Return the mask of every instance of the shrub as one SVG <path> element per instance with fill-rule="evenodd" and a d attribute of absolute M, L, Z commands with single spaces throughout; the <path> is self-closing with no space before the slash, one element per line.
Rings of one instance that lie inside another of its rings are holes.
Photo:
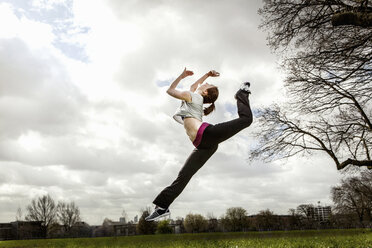
<path fill-rule="evenodd" d="M 156 229 L 156 223 L 154 222 L 149 222 L 144 219 L 148 216 L 149 216 L 149 212 L 148 210 L 144 210 L 140 219 L 137 226 L 137 233 L 140 234 L 154 234 Z"/>
<path fill-rule="evenodd" d="M 197 233 L 206 231 L 208 224 L 207 220 L 201 215 L 199 214 L 188 214 L 185 219 L 184 224 L 184 226 L 187 232 L 193 233 Z"/>
<path fill-rule="evenodd" d="M 172 233 L 172 229 L 170 225 L 169 227 L 169 222 L 168 220 L 164 220 L 159 222 L 158 223 L 156 233 L 159 234 L 167 234 Z"/>

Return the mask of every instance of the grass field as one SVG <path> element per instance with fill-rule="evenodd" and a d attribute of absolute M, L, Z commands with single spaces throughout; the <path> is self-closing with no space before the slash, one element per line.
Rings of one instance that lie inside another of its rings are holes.
<path fill-rule="evenodd" d="M 205 248 L 216 247 L 220 248 L 267 247 L 273 248 L 278 247 L 283 248 L 292 247 L 311 248 L 309 247 L 332 248 L 372 248 L 372 230 L 368 229 L 354 229 L 352 230 L 322 230 L 318 231 L 260 232 L 232 233 L 215 233 L 193 234 L 148 235 L 144 236 L 117 237 L 97 238 L 56 239 L 15 241 L 0 241 L 0 248 L 24 248 L 28 247 L 53 248 L 62 247 L 73 248 L 77 248 L 81 247 L 85 248 L 117 248 L 121 247 L 136 248 L 158 247 L 165 248 L 181 248 L 185 247 L 194 248 Z"/>

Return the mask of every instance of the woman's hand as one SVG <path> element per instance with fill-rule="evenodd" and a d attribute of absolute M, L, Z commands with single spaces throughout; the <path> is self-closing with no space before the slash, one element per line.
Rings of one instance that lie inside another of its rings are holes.
<path fill-rule="evenodd" d="M 186 78 L 184 77 L 190 76 L 194 74 L 193 71 L 190 71 L 186 69 L 186 66 L 185 68 L 181 75 L 181 78 Z"/>
<path fill-rule="evenodd" d="M 212 77 L 216 77 L 220 76 L 220 73 L 214 70 L 212 70 L 208 72 L 207 75 Z"/>

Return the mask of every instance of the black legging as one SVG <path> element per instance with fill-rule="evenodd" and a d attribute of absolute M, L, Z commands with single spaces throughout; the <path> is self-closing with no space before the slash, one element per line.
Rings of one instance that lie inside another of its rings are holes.
<path fill-rule="evenodd" d="M 192 152 L 185 162 L 176 179 L 171 185 L 162 190 L 153 202 L 156 205 L 163 208 L 168 208 L 170 205 L 183 190 L 192 177 L 206 162 L 216 151 L 219 143 L 220 143 L 231 137 L 243 129 L 251 125 L 253 119 L 248 98 L 248 93 L 241 90 L 239 90 L 236 95 L 237 99 L 237 105 L 239 118 L 226 122 L 208 126 L 204 131 L 201 142 Z"/>

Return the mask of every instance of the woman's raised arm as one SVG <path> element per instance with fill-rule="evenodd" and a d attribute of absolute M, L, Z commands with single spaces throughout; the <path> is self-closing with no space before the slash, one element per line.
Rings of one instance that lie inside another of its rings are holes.
<path fill-rule="evenodd" d="M 213 70 L 210 71 L 204 75 L 193 84 L 190 86 L 190 90 L 191 92 L 195 92 L 199 85 L 200 84 L 202 84 L 209 76 L 214 77 L 216 77 L 220 75 L 219 73 Z"/>
<path fill-rule="evenodd" d="M 188 76 L 194 75 L 193 74 L 193 72 L 185 69 L 184 70 L 178 78 L 177 77 L 173 83 L 172 83 L 167 91 L 168 94 L 178 99 L 188 101 L 186 102 L 191 102 L 191 96 L 189 92 L 185 91 L 180 91 L 176 89 L 177 86 L 182 79 Z"/>

